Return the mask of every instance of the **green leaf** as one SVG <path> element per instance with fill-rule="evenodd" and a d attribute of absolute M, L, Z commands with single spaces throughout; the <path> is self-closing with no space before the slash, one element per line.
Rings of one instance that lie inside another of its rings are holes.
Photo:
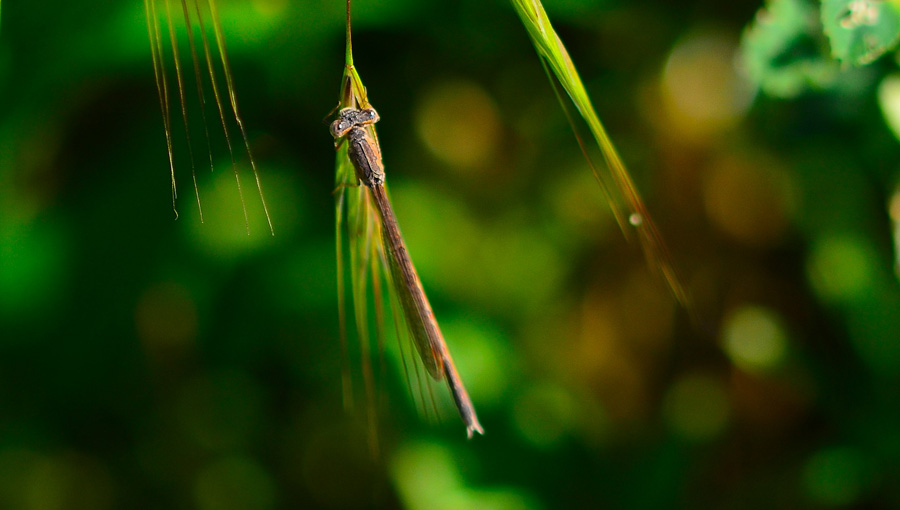
<path fill-rule="evenodd" d="M 770 0 L 757 13 L 753 21 L 743 33 L 741 42 L 742 56 L 749 77 L 768 95 L 787 98 L 794 97 L 808 88 L 827 88 L 832 84 L 839 70 L 837 65 L 827 54 L 827 44 L 823 37 L 818 11 L 809 0 Z"/>
<path fill-rule="evenodd" d="M 831 45 L 832 55 L 843 63 L 854 65 L 865 65 L 872 62 L 888 51 L 894 48 L 900 40 L 900 8 L 897 1 L 871 0 L 823 0 L 821 9 L 822 23 Z"/>

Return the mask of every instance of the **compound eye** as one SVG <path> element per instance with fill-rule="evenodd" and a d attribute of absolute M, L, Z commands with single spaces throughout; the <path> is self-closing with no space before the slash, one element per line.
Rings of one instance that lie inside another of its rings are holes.
<path fill-rule="evenodd" d="M 331 132 L 333 137 L 337 138 L 343 136 L 350 127 L 348 121 L 344 120 L 336 120 L 331 126 Z"/>

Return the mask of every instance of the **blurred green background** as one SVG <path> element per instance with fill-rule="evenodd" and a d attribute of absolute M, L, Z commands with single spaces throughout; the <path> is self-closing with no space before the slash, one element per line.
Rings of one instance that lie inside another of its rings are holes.
<path fill-rule="evenodd" d="M 884 115 L 900 87 L 892 55 L 861 69 L 835 69 L 830 84 L 790 88 L 790 100 L 760 93 L 741 70 L 740 40 L 761 2 L 546 0 L 545 7 L 567 45 L 604 122 L 639 185 L 695 300 L 696 323 L 677 305 L 640 253 L 618 230 L 514 11 L 505 0 L 438 2 L 357 0 L 354 9 L 355 61 L 382 119 L 378 128 L 392 194 L 404 234 L 487 434 L 469 441 L 451 408 L 424 420 L 411 400 L 395 355 L 378 364 L 381 457 L 369 457 L 358 354 L 353 357 L 356 407 L 348 414 L 342 408 L 334 250 L 333 147 L 323 118 L 336 103 L 343 62 L 343 1 L 219 0 L 237 91 L 277 233 L 270 237 L 250 175 L 241 165 L 251 233 L 247 235 L 228 154 L 213 110 L 207 109 L 216 171 L 209 170 L 195 95 L 188 100 L 204 223 L 199 222 L 181 119 L 173 117 L 179 218 L 172 213 L 168 161 L 142 2 L 100 1 L 43 4 L 6 0 L 0 39 L 0 509 L 192 508 L 209 509 L 326 508 L 897 508 L 900 504 L 900 293 L 894 268 L 891 210 L 900 150 Z"/>

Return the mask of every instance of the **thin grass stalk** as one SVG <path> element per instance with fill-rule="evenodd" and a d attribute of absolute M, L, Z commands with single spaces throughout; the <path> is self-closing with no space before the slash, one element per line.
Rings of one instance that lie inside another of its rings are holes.
<path fill-rule="evenodd" d="M 210 171 L 214 172 L 214 165 L 213 156 L 206 112 L 206 99 L 202 84 L 203 80 L 203 75 L 201 69 L 197 50 L 194 37 L 194 32 L 187 0 L 181 0 L 183 15 L 186 22 L 186 26 L 194 73 L 198 97 L 200 101 L 201 122 L 204 130 L 204 137 L 206 144 L 210 167 Z"/>
<path fill-rule="evenodd" d="M 263 192 L 258 169 L 249 144 L 249 140 L 245 126 L 239 111 L 231 67 L 226 48 L 224 36 L 215 0 L 208 0 L 212 17 L 214 33 L 217 44 L 229 95 L 233 116 L 240 130 L 246 151 L 257 187 L 258 193 L 271 234 L 274 235 L 274 228 Z"/>
<path fill-rule="evenodd" d="M 145 12 L 148 28 L 148 34 L 151 44 L 151 56 L 153 63 L 155 80 L 163 118 L 170 170 L 172 202 L 173 211 L 177 219 L 178 215 L 176 202 L 177 198 L 177 188 L 174 167 L 174 154 L 171 130 L 171 121 L 167 80 L 165 68 L 165 62 L 162 45 L 162 40 L 158 17 L 155 6 L 155 0 L 145 0 Z"/>
<path fill-rule="evenodd" d="M 564 45 L 553 28 L 540 0 L 511 0 L 536 49 L 545 69 L 549 68 L 552 73 L 548 73 L 552 86 L 555 78 L 587 125 L 604 158 L 609 174 L 602 173 L 592 164 L 573 118 L 567 112 L 567 116 L 587 160 L 607 196 L 617 222 L 625 235 L 632 229 L 636 230 L 643 250 L 651 266 L 660 272 L 674 296 L 682 305 L 690 309 L 688 295 L 677 274 L 666 246 L 637 189 L 593 107 L 590 98 Z M 557 91 L 564 109 L 568 109 L 566 103 Z"/>
<path fill-rule="evenodd" d="M 193 185 L 201 223 L 203 223 L 203 215 L 199 189 L 197 182 L 196 170 L 190 132 L 187 107 L 187 102 L 185 97 L 184 82 L 182 71 L 177 39 L 170 6 L 170 0 L 163 0 L 165 4 L 166 11 L 165 11 L 168 29 L 173 55 L 174 66 L 176 75 L 176 81 L 187 143 L 187 147 L 189 155 Z M 187 25 L 191 24 L 189 20 L 186 16 L 185 20 Z"/>
<path fill-rule="evenodd" d="M 254 178 L 270 232 L 274 236 L 274 228 L 262 188 L 260 175 L 250 145 L 246 127 L 240 113 L 227 50 L 215 0 L 206 0 L 206 9 L 202 8 L 199 0 L 192 0 L 198 26 L 209 79 L 232 164 L 244 216 L 246 231 L 250 234 L 249 219 L 236 157 L 221 95 L 207 28 L 204 18 L 204 9 L 209 12 L 218 53 L 229 101 L 230 113 L 239 129 Z M 180 105 L 185 126 L 185 132 L 192 169 L 192 176 L 201 222 L 203 215 L 189 125 L 184 73 L 181 66 L 181 58 L 178 46 L 174 16 L 169 2 L 174 0 L 144 0 L 155 80 L 163 116 L 169 161 L 173 208 L 177 219 L 177 188 L 174 164 L 174 145 L 171 128 L 170 97 L 157 2 L 164 2 L 166 20 L 174 63 Z M 205 112 L 206 98 L 204 94 L 197 47 L 194 40 L 191 11 L 186 0 L 180 0 L 190 49 L 211 171 L 214 167 L 209 131 Z"/>

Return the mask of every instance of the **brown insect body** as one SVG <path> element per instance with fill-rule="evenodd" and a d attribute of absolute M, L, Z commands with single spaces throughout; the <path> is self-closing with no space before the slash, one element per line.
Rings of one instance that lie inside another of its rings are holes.
<path fill-rule="evenodd" d="M 385 179 L 381 155 L 378 145 L 372 143 L 372 138 L 363 127 L 353 127 L 346 136 L 349 145 L 348 154 L 357 172 L 357 176 L 362 183 L 371 188 L 375 186 L 379 186 L 383 184 Z"/>
<path fill-rule="evenodd" d="M 344 108 L 331 126 L 331 132 L 339 144 L 342 137 L 348 142 L 348 154 L 359 180 L 370 190 L 382 221 L 382 233 L 389 250 L 389 258 L 392 274 L 408 326 L 418 352 L 428 373 L 438 381 L 445 376 L 456 406 L 467 427 L 468 436 L 472 437 L 474 432 L 484 433 L 467 392 L 462 384 L 419 278 L 416 272 L 402 237 L 397 220 L 384 187 L 385 176 L 379 144 L 368 127 L 380 119 L 373 108 L 362 109 Z"/>

